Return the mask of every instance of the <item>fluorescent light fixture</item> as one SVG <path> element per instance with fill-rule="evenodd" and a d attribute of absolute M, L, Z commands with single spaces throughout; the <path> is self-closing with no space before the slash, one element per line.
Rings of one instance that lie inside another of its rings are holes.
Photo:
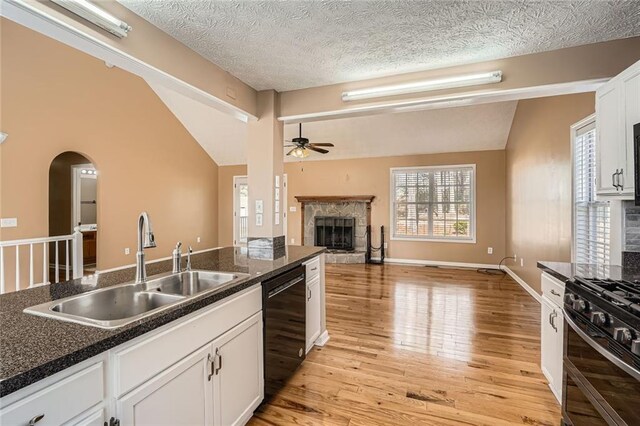
<path fill-rule="evenodd" d="M 502 78 L 502 71 L 499 70 L 490 72 L 462 75 L 437 79 L 419 81 L 411 83 L 376 87 L 343 92 L 342 97 L 342 101 L 349 101 L 391 96 L 437 90 L 488 84 L 501 82 Z"/>
<path fill-rule="evenodd" d="M 50 0 L 53 2 L 75 14 L 86 20 L 87 20 L 103 29 L 120 38 L 127 37 L 128 32 L 132 29 L 128 24 L 86 0 Z"/>
<path fill-rule="evenodd" d="M 8 136 L 8 134 L 3 132 L 0 132 L 0 144 L 1 144 L 5 141 Z"/>

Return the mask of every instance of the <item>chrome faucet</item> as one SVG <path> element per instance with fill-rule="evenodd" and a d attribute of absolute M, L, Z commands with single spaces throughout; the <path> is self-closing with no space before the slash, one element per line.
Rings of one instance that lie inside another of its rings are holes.
<path fill-rule="evenodd" d="M 142 212 L 138 219 L 138 250 L 136 256 L 136 283 L 140 283 L 146 281 L 146 269 L 144 257 L 144 249 L 156 247 L 156 245 L 151 223 L 148 215 L 146 212 Z"/>
<path fill-rule="evenodd" d="M 186 271 L 191 271 L 191 257 L 192 251 L 193 251 L 191 246 L 188 247 L 187 258 Z"/>
<path fill-rule="evenodd" d="M 178 242 L 172 254 L 173 264 L 173 273 L 177 273 L 181 272 L 181 247 L 182 243 Z"/>

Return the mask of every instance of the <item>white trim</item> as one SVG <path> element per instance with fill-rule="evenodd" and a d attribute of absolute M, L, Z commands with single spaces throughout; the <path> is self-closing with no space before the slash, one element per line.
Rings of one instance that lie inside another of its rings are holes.
<path fill-rule="evenodd" d="M 257 120 L 257 117 L 232 104 L 227 102 L 172 75 L 132 56 L 82 31 L 39 8 L 29 4 L 23 0 L 2 0 L 0 15 L 24 26 L 70 46 L 74 48 L 141 77 L 146 80 L 153 81 L 242 121 Z"/>
<path fill-rule="evenodd" d="M 498 269 L 498 264 L 493 264 L 467 263 L 461 262 L 455 262 L 432 260 L 413 259 L 391 258 L 385 257 L 385 264 L 415 265 L 420 266 L 429 266 L 457 268 L 482 269 Z M 380 257 L 372 257 L 372 260 L 380 261 Z"/>
<path fill-rule="evenodd" d="M 389 169 L 389 215 L 390 221 L 389 226 L 390 230 L 389 241 L 414 241 L 425 242 L 475 244 L 477 243 L 476 231 L 477 209 L 477 169 L 476 164 L 453 164 L 451 165 L 433 165 L 405 167 L 393 167 Z M 403 237 L 394 235 L 395 231 L 395 189 L 393 176 L 395 171 L 419 171 L 428 170 L 426 171 L 455 169 L 458 168 L 472 168 L 471 200 L 470 237 L 465 238 L 453 237 L 444 237 L 430 236 L 422 238 L 417 236 L 411 236 Z"/>
<path fill-rule="evenodd" d="M 108 269 L 101 270 L 97 271 L 93 274 L 100 274 L 122 270 L 131 268 L 136 267 L 136 264 L 130 264 Z M 146 261 L 146 265 L 155 263 L 172 259 L 171 255 L 166 257 Z M 217 250 L 223 247 L 213 247 L 215 248 L 210 248 L 192 252 L 192 255 Z"/>
<path fill-rule="evenodd" d="M 503 265 L 503 268 L 514 281 L 515 281 L 535 299 L 538 303 L 542 302 L 540 294 L 531 287 L 508 267 Z"/>
<path fill-rule="evenodd" d="M 415 100 L 403 101 L 326 111 L 309 113 L 278 117 L 278 120 L 288 124 L 317 121 L 357 116 L 446 108 L 506 101 L 544 97 L 568 94 L 591 92 L 595 90 L 611 79 L 607 78 L 597 78 L 572 82 L 558 83 L 529 87 L 510 89 L 478 91 L 459 94 L 432 97 Z"/>
<path fill-rule="evenodd" d="M 317 346 L 323 346 L 330 340 L 330 336 L 327 329 L 315 340 L 314 345 Z"/>

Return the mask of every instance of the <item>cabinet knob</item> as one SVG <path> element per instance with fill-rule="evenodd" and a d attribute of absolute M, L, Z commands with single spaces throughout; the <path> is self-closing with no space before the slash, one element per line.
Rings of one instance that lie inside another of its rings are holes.
<path fill-rule="evenodd" d="M 29 426 L 33 426 L 44 418 L 46 416 L 43 414 L 42 414 L 34 416 L 32 419 L 29 420 L 28 424 Z"/>

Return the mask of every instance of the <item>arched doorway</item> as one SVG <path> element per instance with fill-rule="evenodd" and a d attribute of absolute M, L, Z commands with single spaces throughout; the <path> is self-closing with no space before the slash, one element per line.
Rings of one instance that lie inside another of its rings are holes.
<path fill-rule="evenodd" d="M 52 161 L 49 171 L 49 236 L 72 235 L 76 226 L 79 228 L 83 235 L 83 274 L 95 272 L 97 261 L 97 232 L 98 228 L 97 213 L 97 187 L 98 173 L 94 164 L 85 156 L 76 152 L 69 151 L 58 155 Z M 62 269 L 67 262 L 63 255 L 58 262 Z M 51 258 L 49 263 L 55 268 L 55 259 Z"/>

